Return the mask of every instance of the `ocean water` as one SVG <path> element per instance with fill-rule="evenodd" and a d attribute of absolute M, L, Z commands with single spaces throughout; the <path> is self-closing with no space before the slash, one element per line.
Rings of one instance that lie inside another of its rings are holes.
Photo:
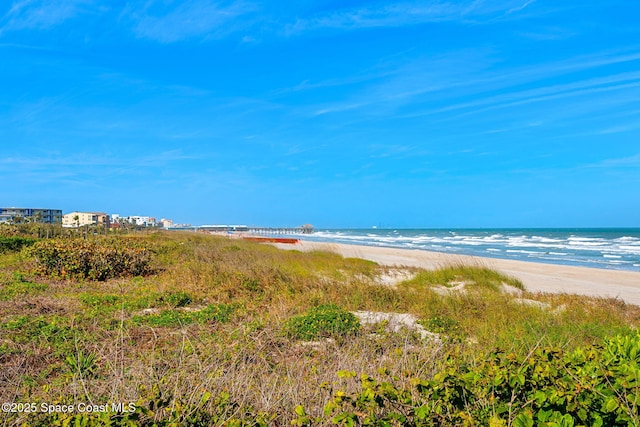
<path fill-rule="evenodd" d="M 298 235 L 304 240 L 423 250 L 487 257 L 620 270 L 640 271 L 640 229 L 450 229 L 370 229 L 343 229 L 317 230 L 309 235 Z"/>

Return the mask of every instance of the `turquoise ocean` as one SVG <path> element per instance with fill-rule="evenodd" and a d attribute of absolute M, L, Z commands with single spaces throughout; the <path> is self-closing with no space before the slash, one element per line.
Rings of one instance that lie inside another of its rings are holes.
<path fill-rule="evenodd" d="M 337 229 L 315 230 L 312 234 L 296 236 L 303 240 L 434 251 L 446 253 L 557 264 L 620 270 L 640 271 L 640 228 L 562 229 L 372 229 Z"/>

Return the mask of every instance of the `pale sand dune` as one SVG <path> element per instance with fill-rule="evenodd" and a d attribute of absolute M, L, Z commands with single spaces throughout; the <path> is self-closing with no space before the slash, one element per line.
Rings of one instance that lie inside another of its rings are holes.
<path fill-rule="evenodd" d="M 631 304 L 640 305 L 640 272 L 620 271 L 529 262 L 476 257 L 415 250 L 301 241 L 296 245 L 276 244 L 279 248 L 306 251 L 320 250 L 334 252 L 343 256 L 370 260 L 386 266 L 407 266 L 431 269 L 453 264 L 467 264 L 487 267 L 520 279 L 528 291 L 539 292 L 578 294 L 598 297 L 617 298 Z"/>

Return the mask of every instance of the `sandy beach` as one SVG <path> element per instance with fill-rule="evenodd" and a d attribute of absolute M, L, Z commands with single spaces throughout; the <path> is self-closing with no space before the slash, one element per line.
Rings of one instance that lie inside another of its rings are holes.
<path fill-rule="evenodd" d="M 640 305 L 640 272 L 611 270 L 520 261 L 447 254 L 427 251 L 318 242 L 301 241 L 296 244 L 275 244 L 278 248 L 306 251 L 322 250 L 334 252 L 343 256 L 370 260 L 386 266 L 406 266 L 432 269 L 453 264 L 467 264 L 484 266 L 520 279 L 528 291 L 537 292 L 577 294 L 597 297 L 616 298 L 631 304 Z"/>

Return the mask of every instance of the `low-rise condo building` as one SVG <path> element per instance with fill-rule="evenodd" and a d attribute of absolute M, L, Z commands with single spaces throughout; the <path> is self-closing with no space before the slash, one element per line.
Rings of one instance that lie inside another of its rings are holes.
<path fill-rule="evenodd" d="M 99 225 L 104 226 L 108 228 L 110 223 L 109 215 L 105 213 L 99 212 L 72 212 L 67 214 L 63 215 L 62 222 L 63 227 L 71 228 L 75 228 L 83 226 L 92 225 Z"/>
<path fill-rule="evenodd" d="M 62 222 L 62 210 L 52 209 L 26 208 L 4 207 L 0 209 L 0 223 L 5 222 L 28 222 L 26 221 L 54 224 L 58 224 Z"/>

